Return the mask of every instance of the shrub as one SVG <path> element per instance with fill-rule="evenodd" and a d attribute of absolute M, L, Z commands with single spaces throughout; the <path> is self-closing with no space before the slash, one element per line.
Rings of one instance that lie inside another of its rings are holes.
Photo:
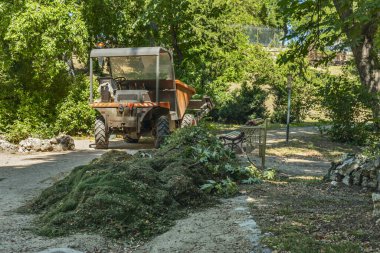
<path fill-rule="evenodd" d="M 287 78 L 288 73 L 292 73 L 291 105 L 290 122 L 300 122 L 305 119 L 305 118 L 308 113 L 317 103 L 315 99 L 316 95 L 316 85 L 319 78 L 316 73 L 312 71 L 306 66 L 302 70 L 294 71 L 295 67 L 286 65 L 287 66 L 278 66 L 277 74 L 278 76 L 272 84 L 272 92 L 275 96 L 274 105 L 274 111 L 271 117 L 272 122 L 281 123 L 286 123 L 287 119 L 288 90 L 287 85 L 288 85 Z M 302 61 L 300 66 L 307 64 Z"/>
<path fill-rule="evenodd" d="M 264 118 L 266 115 L 265 100 L 268 93 L 261 88 L 257 85 L 244 82 L 241 87 L 233 91 L 229 96 L 227 95 L 223 101 L 220 101 L 219 107 L 215 110 L 214 114 L 214 118 L 220 121 L 228 123 L 236 123 L 241 124 L 245 123 L 248 119 L 253 118 Z"/>
<path fill-rule="evenodd" d="M 370 96 L 357 79 L 344 76 L 332 76 L 330 75 L 325 77 L 326 85 L 319 87 L 319 96 L 321 100 L 322 107 L 326 109 L 327 116 L 332 120 L 331 127 L 327 128 L 327 132 L 333 140 L 347 142 L 353 142 L 359 144 L 364 144 L 370 133 L 367 123 L 371 117 L 368 102 Z"/>
<path fill-rule="evenodd" d="M 50 138 L 54 136 L 55 134 L 52 128 L 47 124 L 43 122 L 39 121 L 39 119 L 37 118 L 30 118 L 23 121 L 16 120 L 11 126 L 8 126 L 8 130 L 5 136 L 7 140 L 13 143 L 19 143 L 20 141 L 25 139 L 29 137 L 44 138 Z"/>
<path fill-rule="evenodd" d="M 54 124 L 55 126 L 55 132 L 58 133 L 62 132 L 73 135 L 80 134 L 78 135 L 86 134 L 90 134 L 92 130 L 93 123 L 95 119 L 95 111 L 89 105 L 89 82 L 85 76 L 78 76 L 71 87 L 72 87 L 67 96 L 61 103 L 57 105 L 57 118 Z"/>

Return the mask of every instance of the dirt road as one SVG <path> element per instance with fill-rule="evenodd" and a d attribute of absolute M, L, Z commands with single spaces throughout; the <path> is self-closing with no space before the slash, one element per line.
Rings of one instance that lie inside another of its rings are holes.
<path fill-rule="evenodd" d="M 28 154 L 14 154 L 0 153 L 0 253 L 19 252 L 36 252 L 51 247 L 67 247 L 80 248 L 88 250 L 93 250 L 102 245 L 107 248 L 110 243 L 100 236 L 86 235 L 77 235 L 69 237 L 49 239 L 35 236 L 29 229 L 34 216 L 17 214 L 14 210 L 37 195 L 42 189 L 46 188 L 69 173 L 76 166 L 87 164 L 93 159 L 99 156 L 105 152 L 104 150 L 89 149 L 90 140 L 75 140 L 76 151 L 55 153 L 51 152 Z M 132 154 L 138 150 L 152 148 L 152 144 L 148 143 L 136 144 L 126 144 L 122 141 L 114 141 L 110 148 L 121 148 Z"/>
<path fill-rule="evenodd" d="M 78 234 L 72 236 L 60 238 L 45 238 L 37 236 L 30 231 L 31 223 L 35 216 L 18 214 L 13 211 L 36 195 L 43 189 L 49 186 L 70 172 L 75 166 L 86 164 L 106 151 L 89 149 L 90 140 L 76 140 L 76 146 L 77 150 L 72 152 L 52 153 L 41 153 L 24 155 L 14 154 L 0 154 L 0 252 L 37 252 L 49 248 L 68 247 L 89 252 L 127 252 L 134 251 L 123 243 L 108 240 L 98 235 Z M 166 233 L 134 250 L 138 252 L 193 252 L 194 249 L 198 252 L 249 252 L 253 249 L 258 247 L 259 230 L 246 207 L 248 200 L 244 196 L 224 201 L 217 207 L 190 215 L 187 219 L 179 221 L 176 226 Z M 268 163 L 271 166 L 278 166 L 293 173 L 299 171 L 301 175 L 310 170 L 312 174 L 320 174 L 326 172 L 328 161 L 317 159 L 309 166 L 310 161 L 303 161 L 294 168 L 294 164 L 287 158 L 270 155 Z M 143 140 L 141 144 L 126 144 L 121 141 L 112 142 L 111 148 L 123 149 L 130 153 L 134 153 L 141 149 L 149 149 L 153 147 L 151 140 Z M 268 142 L 272 148 L 277 148 L 281 144 L 285 134 L 285 130 L 277 130 L 268 132 Z M 312 128 L 295 129 L 292 134 L 292 138 L 308 138 L 316 134 L 316 129 Z"/>

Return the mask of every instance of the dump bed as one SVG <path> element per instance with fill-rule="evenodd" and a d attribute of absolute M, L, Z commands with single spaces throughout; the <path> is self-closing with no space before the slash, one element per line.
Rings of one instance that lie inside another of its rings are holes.
<path fill-rule="evenodd" d="M 176 92 L 178 107 L 178 116 L 181 120 L 184 115 L 187 108 L 190 102 L 191 97 L 196 93 L 195 89 L 192 87 L 184 83 L 179 80 L 176 80 L 175 85 L 176 83 Z"/>

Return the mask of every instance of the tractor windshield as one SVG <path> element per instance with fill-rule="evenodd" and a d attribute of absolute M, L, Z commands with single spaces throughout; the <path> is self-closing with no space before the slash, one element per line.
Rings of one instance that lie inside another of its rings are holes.
<path fill-rule="evenodd" d="M 120 77 L 124 77 L 128 80 L 156 80 L 156 56 L 123 56 L 121 57 L 110 57 L 109 60 L 113 78 Z M 161 53 L 159 63 L 159 80 L 173 80 L 171 59 L 168 53 Z"/>

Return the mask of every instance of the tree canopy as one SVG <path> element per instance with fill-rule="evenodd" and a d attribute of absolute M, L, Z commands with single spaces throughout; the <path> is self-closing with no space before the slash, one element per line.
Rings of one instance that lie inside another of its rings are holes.
<path fill-rule="evenodd" d="M 293 48 L 284 58 L 285 61 L 294 59 L 294 57 L 307 55 L 311 49 L 322 52 L 324 55 L 323 59 L 327 62 L 333 57 L 335 52 L 340 52 L 348 48 L 352 50 L 356 67 L 362 84 L 373 94 L 372 102 L 372 109 L 374 117 L 380 128 L 380 73 L 379 44 L 380 2 L 376 0 L 331 0 L 327 1 L 315 0 L 297 1 L 299 0 L 281 0 L 280 3 L 282 15 L 288 20 L 291 27 L 290 32 L 286 38 L 292 42 Z"/>
<path fill-rule="evenodd" d="M 331 0 L 327 1 L 315 0 L 264 0 L 210 0 L 202 1 L 180 0 L 64 0 L 18 0 L 12 1 L 0 0 L 0 105 L 0 132 L 15 133 L 13 140 L 32 134 L 49 135 L 64 132 L 75 134 L 89 134 L 92 130 L 92 124 L 95 114 L 88 105 L 88 53 L 99 42 L 105 43 L 107 47 L 163 46 L 174 52 L 176 77 L 195 87 L 200 94 L 207 93 L 213 96 L 218 105 L 214 118 L 225 121 L 242 123 L 249 117 L 263 117 L 268 115 L 264 103 L 270 93 L 274 96 L 275 113 L 272 119 L 280 121 L 284 118 L 286 99 L 286 75 L 292 72 L 294 76 L 294 119 L 301 121 L 316 101 L 316 86 L 326 80 L 335 81 L 341 79 L 325 78 L 310 68 L 305 57 L 312 48 L 323 54 L 326 63 L 336 53 L 348 48 L 352 49 L 359 78 L 363 86 L 373 94 L 369 102 L 375 120 L 380 118 L 379 92 L 380 88 L 379 51 L 380 45 L 379 16 L 380 2 L 373 0 Z M 277 65 L 270 54 L 262 46 L 250 43 L 247 30 L 251 26 L 271 27 L 282 30 L 286 36 L 284 42 L 290 49 L 280 57 L 284 66 Z M 76 69 L 79 60 L 81 67 Z"/>
<path fill-rule="evenodd" d="M 57 1 L 25 0 L 12 1 L 0 0 L 0 78 L 3 91 L 0 95 L 0 130 L 22 132 L 26 135 L 30 132 L 38 132 L 43 135 L 59 131 L 68 131 L 73 133 L 91 131 L 90 127 L 84 127 L 80 124 L 63 129 L 61 125 L 65 122 L 71 124 L 68 120 L 78 113 L 83 115 L 89 121 L 93 114 L 88 112 L 86 91 L 89 82 L 81 76 L 86 74 L 88 53 L 98 42 L 104 42 L 109 47 L 162 46 L 174 50 L 177 77 L 197 88 L 198 92 L 208 92 L 212 95 L 221 94 L 227 90 L 230 82 L 240 82 L 247 79 L 254 65 L 246 63 L 255 59 L 246 52 L 259 52 L 249 44 L 245 30 L 246 26 L 263 24 L 263 14 L 258 14 L 263 7 L 262 2 L 255 0 L 232 0 L 228 1 L 216 0 L 201 1 L 179 0 L 140 0 L 136 1 L 128 0 L 73 0 Z M 85 64 L 83 69 L 74 69 L 74 58 Z"/>

